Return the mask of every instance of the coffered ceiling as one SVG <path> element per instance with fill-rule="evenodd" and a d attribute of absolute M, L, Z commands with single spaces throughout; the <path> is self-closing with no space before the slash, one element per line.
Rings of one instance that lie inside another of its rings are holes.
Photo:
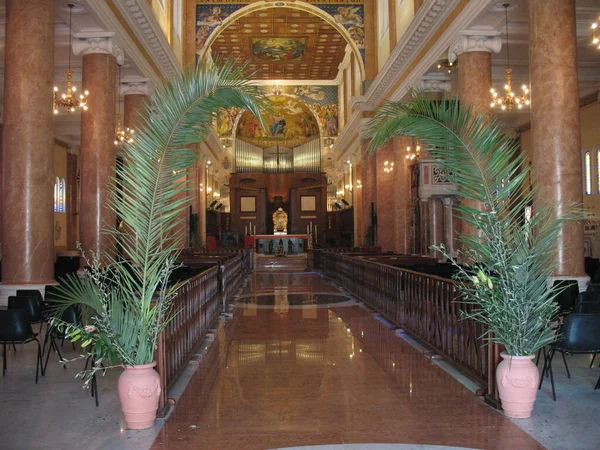
<path fill-rule="evenodd" d="M 255 73 L 253 79 L 264 80 L 272 79 L 277 80 L 333 80 L 338 74 L 338 67 L 344 58 L 347 43 L 342 35 L 330 25 L 317 16 L 300 10 L 288 8 L 270 8 L 249 14 L 232 23 L 223 30 L 211 46 L 212 55 L 216 58 L 227 58 L 236 57 L 249 64 L 249 70 Z"/>

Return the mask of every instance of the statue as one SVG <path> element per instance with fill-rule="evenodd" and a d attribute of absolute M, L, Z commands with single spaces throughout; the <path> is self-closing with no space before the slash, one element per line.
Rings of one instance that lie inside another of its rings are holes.
<path fill-rule="evenodd" d="M 275 234 L 287 234 L 288 215 L 280 206 L 273 215 L 273 219 L 274 231 Z"/>

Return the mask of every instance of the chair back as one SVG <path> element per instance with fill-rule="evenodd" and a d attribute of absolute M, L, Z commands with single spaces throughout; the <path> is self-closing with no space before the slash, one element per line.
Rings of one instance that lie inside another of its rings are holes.
<path fill-rule="evenodd" d="M 29 317 L 29 323 L 38 323 L 43 319 L 42 313 L 41 304 L 36 296 L 9 296 L 8 301 L 8 309 L 12 310 L 14 309 L 18 309 L 26 311 Z"/>
<path fill-rule="evenodd" d="M 553 288 L 559 286 L 561 289 L 560 293 L 555 297 L 555 301 L 559 304 L 561 313 L 565 313 L 569 312 L 573 310 L 575 306 L 576 300 L 579 294 L 579 289 L 577 280 L 555 280 L 553 284 Z"/>
<path fill-rule="evenodd" d="M 600 314 L 600 301 L 589 301 L 585 302 L 581 302 L 576 305 L 575 310 L 576 313 L 591 314 Z"/>
<path fill-rule="evenodd" d="M 44 305 L 43 304 L 44 299 L 40 291 L 36 289 L 20 289 L 16 291 L 16 296 L 30 296 L 34 297 L 39 301 L 40 305 Z"/>
<path fill-rule="evenodd" d="M 10 309 L 8 310 L 0 310 L 0 342 L 13 342 L 17 343 L 22 342 L 36 335 L 32 331 L 28 312 L 21 309 Z"/>
<path fill-rule="evenodd" d="M 55 299 L 58 298 L 58 285 L 46 285 L 45 288 L 45 292 L 44 299 L 46 302 L 50 302 Z"/>
<path fill-rule="evenodd" d="M 66 308 L 61 317 L 61 320 L 64 322 L 75 325 L 79 325 L 81 323 L 77 309 L 73 306 L 69 306 L 71 307 Z"/>
<path fill-rule="evenodd" d="M 563 348 L 567 350 L 583 352 L 588 351 L 590 352 L 596 350 L 600 351 L 600 314 L 594 314 L 572 313 L 565 317 L 562 329 L 562 339 L 557 347 Z"/>

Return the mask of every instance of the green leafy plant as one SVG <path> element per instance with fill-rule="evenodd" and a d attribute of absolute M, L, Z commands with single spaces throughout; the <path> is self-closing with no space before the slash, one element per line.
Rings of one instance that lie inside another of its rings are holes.
<path fill-rule="evenodd" d="M 109 205 L 127 225 L 121 229 L 107 228 L 102 231 L 121 244 L 126 260 L 107 251 L 91 255 L 83 278 L 72 276 L 62 280 L 55 303 L 53 324 L 67 333 L 72 340 L 80 340 L 85 351 L 81 358 L 94 357 L 91 370 L 79 374 L 88 381 L 98 370 L 115 365 L 138 365 L 153 362 L 158 336 L 177 312 L 173 308 L 172 301 L 181 284 L 170 285 L 169 277 L 177 265 L 178 249 L 188 230 L 182 225 L 189 202 L 185 175 L 199 157 L 194 144 L 205 139 L 219 110 L 234 107 L 245 108 L 261 119 L 263 91 L 247 83 L 244 68 L 236 68 L 232 62 L 220 65 L 204 66 L 167 81 L 154 91 L 136 126 L 136 140 L 124 145 L 123 164 L 118 165 L 110 188 Z M 82 325 L 66 324 L 60 318 L 65 309 L 73 305 L 84 308 L 84 321 Z"/>
<path fill-rule="evenodd" d="M 396 135 L 417 136 L 441 167 L 449 172 L 451 180 L 456 186 L 456 195 L 470 201 L 461 203 L 457 209 L 461 219 L 475 227 L 480 233 L 461 236 L 460 259 L 469 263 L 467 267 L 456 264 L 460 301 L 475 305 L 474 309 L 465 316 L 484 323 L 491 334 L 486 339 L 504 345 L 508 354 L 515 356 L 530 355 L 556 339 L 557 330 L 554 320 L 559 307 L 554 300 L 561 288 L 547 288 L 547 281 L 556 267 L 554 262 L 556 241 L 566 222 L 585 218 L 582 209 L 576 204 L 559 214 L 552 206 L 538 203 L 529 220 L 524 217 L 525 208 L 533 203 L 534 190 L 529 186 L 529 166 L 517 143 L 503 133 L 497 120 L 487 115 L 476 114 L 472 109 L 461 107 L 456 100 L 433 101 L 417 93 L 410 103 L 391 102 L 382 107 L 368 125 L 366 135 L 371 138 L 370 149 L 374 151 Z M 433 247 L 444 254 L 444 247 Z"/>

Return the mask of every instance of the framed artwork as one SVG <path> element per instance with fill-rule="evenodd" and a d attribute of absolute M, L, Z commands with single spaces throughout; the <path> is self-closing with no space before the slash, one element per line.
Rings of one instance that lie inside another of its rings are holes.
<path fill-rule="evenodd" d="M 301 211 L 303 212 L 316 211 L 316 196 L 301 196 Z"/>
<path fill-rule="evenodd" d="M 256 212 L 256 197 L 254 196 L 244 196 L 240 197 L 240 212 Z"/>

